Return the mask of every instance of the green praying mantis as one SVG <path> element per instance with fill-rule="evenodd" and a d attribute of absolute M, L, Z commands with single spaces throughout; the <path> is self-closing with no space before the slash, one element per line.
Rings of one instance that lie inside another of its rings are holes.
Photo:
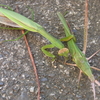
<path fill-rule="evenodd" d="M 95 100 L 95 85 L 94 83 L 98 84 L 100 87 L 100 83 L 96 80 L 95 81 L 94 75 L 93 75 L 89 64 L 87 58 L 86 58 L 84 53 L 79 49 L 75 42 L 75 38 L 71 33 L 65 19 L 64 19 L 63 15 L 59 12 L 57 13 L 63 25 L 66 36 L 66 37 L 61 39 L 57 39 L 51 35 L 47 32 L 46 31 L 43 27 L 35 22 L 34 22 L 31 20 L 13 11 L 1 8 L 0 9 L 0 18 L 1 16 L 0 20 L 2 17 L 2 21 L 0 21 L 0 23 L 1 23 L 11 26 L 17 27 L 21 29 L 26 29 L 26 30 L 39 33 L 51 42 L 51 44 L 47 45 L 42 47 L 41 49 L 45 55 L 49 56 L 50 57 L 55 58 L 55 55 L 54 55 L 49 52 L 45 50 L 48 48 L 50 48 L 57 47 L 59 50 L 58 54 L 61 56 L 67 57 L 68 55 L 68 53 L 70 53 L 72 57 L 74 63 L 75 61 L 75 64 L 74 65 L 78 67 L 82 73 L 84 73 L 90 80 L 92 85 L 94 96 L 94 100 Z M 68 46 L 68 49 L 67 49 L 61 41 L 66 41 Z M 25 35 L 27 32 L 24 34 Z"/>

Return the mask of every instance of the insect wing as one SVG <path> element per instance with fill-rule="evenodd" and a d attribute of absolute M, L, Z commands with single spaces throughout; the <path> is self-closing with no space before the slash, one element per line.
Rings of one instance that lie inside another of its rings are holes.
<path fill-rule="evenodd" d="M 0 14 L 0 23 L 10 26 L 20 28 L 22 27 L 18 25 L 10 20 L 1 13 Z"/>

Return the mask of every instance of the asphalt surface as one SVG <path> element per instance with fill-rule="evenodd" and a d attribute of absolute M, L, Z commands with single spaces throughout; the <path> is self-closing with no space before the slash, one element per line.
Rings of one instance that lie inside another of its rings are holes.
<path fill-rule="evenodd" d="M 78 85 L 78 81 L 79 69 L 73 66 L 71 66 L 65 65 L 57 61 L 55 61 L 52 65 L 52 61 L 51 58 L 47 57 L 42 53 L 41 48 L 43 46 L 50 43 L 49 42 L 48 40 L 47 40 L 39 34 L 37 33 L 30 32 L 27 34 L 27 38 L 33 55 L 35 60 L 35 63 L 37 67 L 39 77 L 41 89 L 41 100 L 93 100 L 93 95 L 91 87 L 91 84 L 88 78 L 84 75 L 82 77 L 80 83 L 80 85 Z M 37 96 L 37 86 L 35 77 L 28 53 L 25 43 L 24 39 L 19 39 L 21 40 L 10 42 L 6 42 L 2 44 L 0 44 L 0 100 L 36 100 Z M 34 12 L 34 20 L 41 25 L 51 34 L 55 37 L 57 38 L 61 38 L 65 36 L 64 31 L 57 15 L 58 10 L 59 11 L 63 13 L 61 14 L 65 14 L 65 18 L 69 23 L 72 30 L 72 31 L 76 37 L 77 41 L 77 44 L 82 51 L 83 44 L 84 22 L 84 0 L 0 0 L 0 4 L 4 4 L 9 6 L 15 10 L 18 8 L 20 14 L 21 14 L 31 19 L 32 18 L 32 14 L 30 10 L 28 9 L 31 8 Z M 88 29 L 89 33 L 88 38 L 88 44 L 87 48 L 86 57 L 90 56 L 96 51 L 100 48 L 100 0 L 92 0 L 90 1 L 89 2 L 89 25 Z M 0 41 L 14 39 L 21 35 L 21 31 L 19 30 L 8 30 L 0 29 Z M 92 58 L 89 62 L 91 66 L 95 66 L 100 69 L 100 53 L 97 54 L 97 55 Z M 100 87 L 96 86 L 96 100 L 100 100 Z M 98 71 L 93 70 L 93 73 L 95 77 L 99 82 L 100 80 L 100 72 Z M 49 50 L 53 52 L 56 56 L 57 52 L 58 49 L 54 48 Z M 64 59 L 62 58 L 57 56 L 57 59 L 61 60 L 63 63 Z M 9 27 L 4 25 L 0 24 L 1 27 Z M 70 64 L 71 63 L 73 62 L 69 60 Z"/>

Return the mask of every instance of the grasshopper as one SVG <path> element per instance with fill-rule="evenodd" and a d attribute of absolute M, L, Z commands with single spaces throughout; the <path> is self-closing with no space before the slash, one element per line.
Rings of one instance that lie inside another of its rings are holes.
<path fill-rule="evenodd" d="M 69 29 L 67 23 L 66 25 L 66 21 L 63 16 L 60 12 L 58 13 L 57 13 L 64 27 L 65 32 L 66 36 L 65 38 L 58 40 L 60 39 L 57 39 L 51 35 L 47 32 L 45 30 L 42 26 L 23 16 L 17 13 L 6 9 L 0 8 L 0 14 L 1 18 L 5 18 L 8 22 L 7 23 L 12 22 L 12 24 L 10 25 L 9 23 L 8 25 L 16 27 L 20 27 L 18 28 L 29 30 L 27 31 L 37 32 L 39 33 L 51 42 L 51 44 L 45 46 L 41 48 L 41 49 L 45 55 L 49 56 L 50 57 L 55 58 L 55 56 L 49 52 L 44 49 L 49 48 L 57 47 L 60 51 L 58 54 L 61 56 L 67 57 L 68 55 L 68 51 L 71 54 L 72 58 L 75 63 L 75 67 L 76 65 L 81 71 L 82 72 L 90 79 L 92 85 L 94 96 L 94 100 L 95 100 L 95 87 L 94 83 L 98 84 L 100 87 L 100 83 L 96 80 L 95 81 L 94 75 L 93 75 L 89 64 L 88 61 L 85 56 L 83 52 L 81 52 L 81 51 L 78 47 L 75 42 L 74 36 L 71 33 Z M 62 42 L 60 41 L 66 41 L 68 46 L 68 49 L 66 49 L 66 48 Z M 7 24 L 6 23 L 2 22 L 3 24 Z"/>

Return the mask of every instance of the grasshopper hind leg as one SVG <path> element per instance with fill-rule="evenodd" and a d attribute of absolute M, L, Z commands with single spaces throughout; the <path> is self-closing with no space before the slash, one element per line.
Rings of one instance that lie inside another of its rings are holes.
<path fill-rule="evenodd" d="M 86 59 L 89 60 L 93 57 L 98 53 L 100 52 L 100 49 L 94 53 L 88 58 Z"/>
<path fill-rule="evenodd" d="M 80 69 L 78 80 L 78 85 L 79 83 L 82 75 L 82 71 Z"/>
<path fill-rule="evenodd" d="M 95 79 L 95 83 L 99 86 L 100 86 L 100 82 L 96 80 Z"/>
<path fill-rule="evenodd" d="M 86 59 L 89 60 L 93 57 L 98 53 L 100 52 L 100 49 L 94 53 L 88 58 Z M 99 71 L 100 71 L 100 69 L 92 66 L 91 68 L 96 70 Z"/>

